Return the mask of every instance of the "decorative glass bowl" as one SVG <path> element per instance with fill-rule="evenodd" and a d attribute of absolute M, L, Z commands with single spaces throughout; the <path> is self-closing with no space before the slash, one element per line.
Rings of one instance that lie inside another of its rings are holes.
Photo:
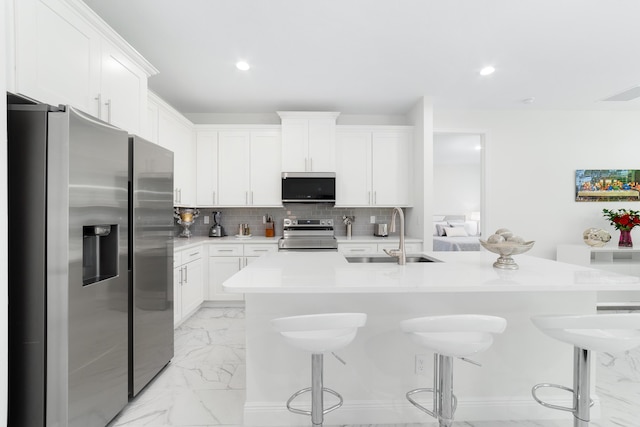
<path fill-rule="evenodd" d="M 586 244 L 593 247 L 601 247 L 606 245 L 611 239 L 611 235 L 606 231 L 601 229 L 595 228 L 587 228 L 583 233 L 583 239 Z"/>
<path fill-rule="evenodd" d="M 526 252 L 532 248 L 535 242 L 536 241 L 532 241 L 521 243 L 507 241 L 499 243 L 489 243 L 486 241 L 479 239 L 480 244 L 489 251 L 500 255 L 492 267 L 507 270 L 515 270 L 520 268 L 511 256 L 521 254 Z"/>

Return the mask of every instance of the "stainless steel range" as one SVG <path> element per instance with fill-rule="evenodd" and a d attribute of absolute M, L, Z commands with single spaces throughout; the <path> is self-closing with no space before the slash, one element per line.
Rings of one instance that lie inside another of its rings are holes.
<path fill-rule="evenodd" d="M 332 219 L 284 219 L 283 226 L 283 236 L 279 241 L 279 250 L 312 251 L 326 250 L 327 251 L 337 251 L 337 241 L 334 235 L 334 225 Z"/>

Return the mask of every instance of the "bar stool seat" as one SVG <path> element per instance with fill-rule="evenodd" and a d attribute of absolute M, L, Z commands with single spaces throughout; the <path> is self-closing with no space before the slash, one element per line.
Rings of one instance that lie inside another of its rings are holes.
<path fill-rule="evenodd" d="M 457 405 L 457 400 L 453 392 L 453 357 L 480 365 L 465 358 L 486 350 L 493 344 L 493 335 L 501 333 L 506 329 L 506 319 L 494 316 L 465 314 L 463 315 L 450 315 L 422 317 L 402 321 L 400 325 L 403 331 L 410 334 L 411 339 L 417 344 L 434 352 L 434 383 L 433 388 L 419 388 L 407 392 L 406 397 L 414 406 L 438 420 L 441 427 L 448 427 L 452 425 L 454 415 Z M 414 399 L 413 394 L 426 393 L 433 393 L 433 406 L 431 410 L 425 408 Z"/>
<path fill-rule="evenodd" d="M 593 404 L 590 398 L 590 364 L 592 351 L 616 353 L 630 350 L 640 346 L 640 313 L 617 313 L 613 314 L 569 315 L 543 315 L 531 317 L 532 323 L 545 334 L 560 341 L 574 346 L 574 362 L 573 389 L 560 385 L 548 383 L 541 383 L 532 387 L 532 397 L 541 405 L 553 409 L 571 412 L 574 417 L 574 427 L 588 427 L 590 422 L 590 408 Z M 573 396 L 573 407 L 566 407 L 547 403 L 538 398 L 536 391 L 541 388 L 556 388 L 571 392 Z"/>
<path fill-rule="evenodd" d="M 627 351 L 640 346 L 640 313 L 615 313 L 617 314 L 573 315 L 543 315 L 531 317 L 532 322 L 545 334 L 560 341 L 585 349 L 593 351 L 614 353 Z"/>
<path fill-rule="evenodd" d="M 313 426 L 322 426 L 324 415 L 342 406 L 343 401 L 342 396 L 333 390 L 323 386 L 323 354 L 341 349 L 351 343 L 356 336 L 358 328 L 365 325 L 367 317 L 365 313 L 329 313 L 321 314 L 295 316 L 275 319 L 271 320 L 271 325 L 275 331 L 280 333 L 286 342 L 293 347 L 312 353 L 312 386 L 298 391 L 287 400 L 287 409 L 294 413 L 311 416 Z M 311 410 L 307 411 L 296 408 L 291 405 L 294 399 L 306 392 L 311 392 Z M 339 402 L 325 409 L 323 405 L 323 391 L 338 397 Z"/>

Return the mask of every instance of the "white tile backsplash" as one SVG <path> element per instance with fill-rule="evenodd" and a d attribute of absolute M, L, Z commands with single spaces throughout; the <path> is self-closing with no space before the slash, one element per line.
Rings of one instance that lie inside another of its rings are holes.
<path fill-rule="evenodd" d="M 330 205 L 316 204 L 305 205 L 300 203 L 293 205 L 288 205 L 284 208 L 221 208 L 217 209 L 209 208 L 200 209 L 200 214 L 190 229 L 194 236 L 207 236 L 210 228 L 213 223 L 212 212 L 217 211 L 222 212 L 221 217 L 222 225 L 227 235 L 236 235 L 240 223 L 248 223 L 253 235 L 264 235 L 265 226 L 262 221 L 264 215 L 270 215 L 275 221 L 276 236 L 282 236 L 283 218 L 330 218 L 334 220 L 335 236 L 346 236 L 346 226 L 342 221 L 343 216 L 355 216 L 352 228 L 352 236 L 373 236 L 374 224 L 370 224 L 370 217 L 375 215 L 377 223 L 390 223 L 392 208 L 336 208 Z M 175 231 L 176 237 L 183 229 L 176 222 Z M 204 216 L 210 216 L 209 224 L 204 224 Z"/>

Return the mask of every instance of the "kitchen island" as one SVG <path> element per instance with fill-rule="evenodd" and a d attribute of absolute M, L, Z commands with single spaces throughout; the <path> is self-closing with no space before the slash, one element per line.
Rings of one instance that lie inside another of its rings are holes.
<path fill-rule="evenodd" d="M 569 419 L 570 414 L 543 408 L 532 400 L 530 390 L 534 384 L 546 381 L 572 386 L 572 347 L 544 336 L 530 322 L 531 315 L 559 313 L 595 313 L 597 292 L 628 290 L 640 290 L 639 278 L 522 255 L 516 257 L 520 270 L 502 271 L 491 267 L 497 255 L 481 252 L 424 253 L 440 262 L 406 264 L 351 264 L 339 253 L 281 252 L 265 255 L 226 281 L 225 291 L 245 293 L 247 386 L 244 425 L 300 425 L 306 422 L 303 416 L 288 413 L 284 403 L 293 392 L 310 384 L 310 356 L 286 345 L 270 327 L 269 320 L 283 316 L 329 312 L 365 312 L 369 319 L 352 344 L 339 353 L 346 365 L 329 355 L 325 358 L 325 385 L 344 395 L 344 407 L 326 415 L 326 424 L 367 424 L 429 422 L 433 420 L 412 406 L 405 398 L 405 392 L 418 387 L 432 387 L 432 355 L 415 345 L 399 330 L 399 322 L 408 318 L 431 315 L 471 313 L 497 315 L 508 319 L 507 331 L 496 337 L 493 347 L 473 359 L 481 363 L 482 368 L 457 360 L 454 369 L 454 390 L 458 399 L 457 420 L 500 420 Z M 545 400 L 555 404 L 571 406 L 570 394 L 550 389 Z M 415 359 L 417 355 L 424 355 L 428 366 L 417 375 Z M 593 388 L 592 395 L 596 404 L 592 411 L 592 420 L 599 416 L 599 403 Z"/>

